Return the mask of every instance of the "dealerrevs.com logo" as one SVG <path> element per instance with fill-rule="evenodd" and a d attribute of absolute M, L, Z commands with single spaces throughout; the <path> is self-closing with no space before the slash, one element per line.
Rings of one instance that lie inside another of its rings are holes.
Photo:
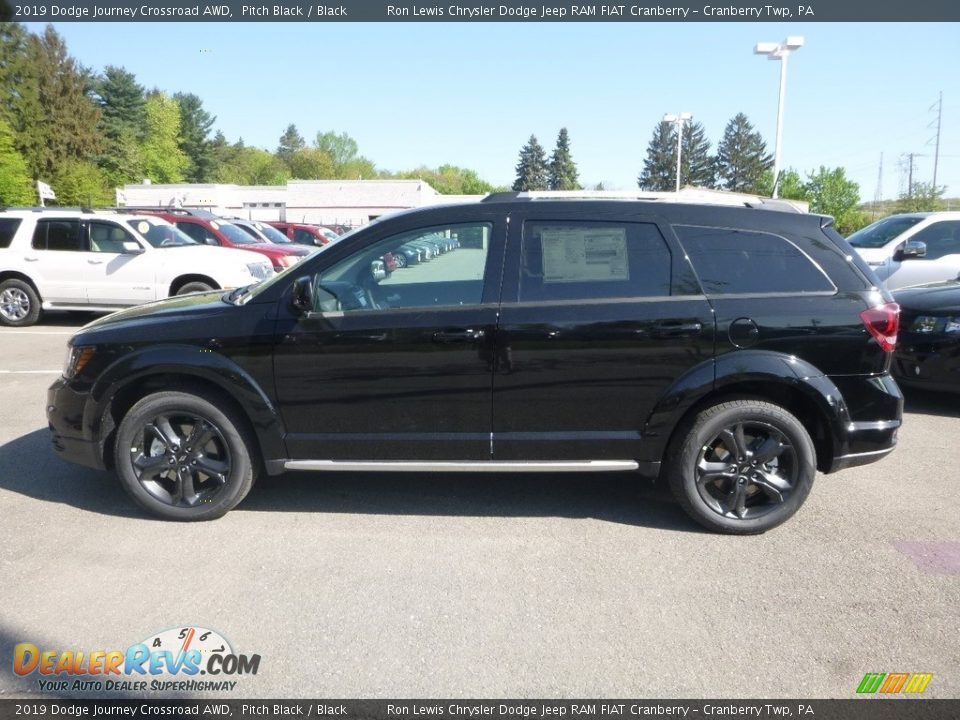
<path fill-rule="evenodd" d="M 224 637 L 215 631 L 201 627 L 189 626 L 162 631 L 124 649 L 102 650 L 43 649 L 28 641 L 14 646 L 13 671 L 17 676 L 26 677 L 36 674 L 39 690 L 44 691 L 196 692 L 201 691 L 232 691 L 237 685 L 236 677 L 257 674 L 261 658 L 260 654 L 238 654 Z"/>

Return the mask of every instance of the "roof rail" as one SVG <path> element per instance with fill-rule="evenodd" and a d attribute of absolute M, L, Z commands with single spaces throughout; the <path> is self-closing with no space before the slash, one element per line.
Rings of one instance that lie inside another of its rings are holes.
<path fill-rule="evenodd" d="M 716 190 L 693 188 L 687 187 L 678 192 L 668 191 L 595 191 L 583 190 L 561 191 L 512 191 L 491 193 L 480 202 L 509 202 L 563 200 L 604 200 L 691 203 L 746 207 L 793 212 L 806 212 L 806 203 L 799 203 L 789 200 L 773 199 L 755 195 Z"/>
<path fill-rule="evenodd" d="M 95 209 L 90 207 L 78 206 L 0 206 L 0 211 L 23 211 L 40 213 L 45 212 L 59 212 L 63 211 L 78 212 L 86 214 L 93 214 L 97 212 L 109 211 L 109 209 Z"/>

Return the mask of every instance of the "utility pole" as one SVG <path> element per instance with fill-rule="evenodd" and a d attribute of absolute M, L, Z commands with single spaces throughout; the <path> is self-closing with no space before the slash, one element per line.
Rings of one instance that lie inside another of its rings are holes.
<path fill-rule="evenodd" d="M 874 199 L 873 210 L 873 215 L 872 219 L 876 219 L 879 204 L 882 199 L 883 160 L 883 152 L 881 152 L 879 165 L 877 185 Z"/>
<path fill-rule="evenodd" d="M 933 173 L 933 179 L 932 183 L 934 192 L 936 189 L 937 176 L 939 153 L 941 128 L 942 112 L 942 91 L 940 91 L 937 106 L 937 128 L 935 144 L 934 166 Z"/>

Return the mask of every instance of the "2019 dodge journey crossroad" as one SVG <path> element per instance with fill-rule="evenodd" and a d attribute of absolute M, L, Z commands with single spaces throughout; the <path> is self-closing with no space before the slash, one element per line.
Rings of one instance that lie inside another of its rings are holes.
<path fill-rule="evenodd" d="M 715 531 L 743 534 L 766 531 L 794 515 L 811 490 L 815 475 L 879 460 L 894 450 L 903 398 L 889 371 L 898 328 L 898 308 L 865 264 L 822 216 L 793 212 L 773 201 L 739 202 L 739 206 L 688 204 L 648 199 L 618 200 L 507 193 L 477 203 L 412 210 L 382 218 L 258 286 L 172 298 L 115 313 L 81 328 L 70 340 L 64 373 L 49 390 L 47 412 L 56 449 L 65 459 L 97 468 L 113 468 L 132 498 L 155 516 L 180 520 L 216 519 L 241 502 L 259 476 L 295 471 L 635 471 L 667 482 L 692 519 Z M 457 250 L 387 274 L 377 271 L 378 258 L 404 245 L 444 237 Z"/>

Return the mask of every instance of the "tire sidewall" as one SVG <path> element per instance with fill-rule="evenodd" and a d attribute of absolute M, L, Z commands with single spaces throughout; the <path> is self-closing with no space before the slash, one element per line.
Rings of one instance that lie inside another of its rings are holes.
<path fill-rule="evenodd" d="M 177 290 L 176 295 L 178 296 L 198 292 L 209 292 L 216 289 L 207 283 L 197 281 L 193 281 L 187 283 Z"/>
<path fill-rule="evenodd" d="M 0 293 L 9 288 L 15 288 L 24 292 L 28 299 L 29 303 L 29 310 L 26 316 L 20 320 L 12 320 L 0 315 L 0 324 L 10 327 L 23 327 L 35 324 L 39 319 L 42 313 L 41 302 L 38 294 L 31 284 L 20 279 L 12 278 L 0 283 Z"/>
<path fill-rule="evenodd" d="M 238 421 L 206 397 L 185 392 L 163 392 L 145 397 L 134 405 L 123 418 L 118 429 L 115 446 L 115 467 L 122 486 L 138 505 L 153 515 L 169 520 L 192 521 L 214 519 L 222 516 L 242 501 L 253 484 L 254 468 L 250 447 Z M 226 483 L 211 501 L 191 508 L 173 507 L 162 502 L 147 491 L 136 478 L 129 449 L 136 440 L 144 425 L 160 413 L 177 413 L 194 414 L 215 426 L 219 431 L 231 455 L 232 467 Z"/>
<path fill-rule="evenodd" d="M 797 418 L 781 407 L 766 402 L 754 401 L 738 401 L 714 406 L 699 414 L 688 430 L 670 470 L 670 483 L 675 495 L 689 515 L 707 528 L 730 534 L 759 534 L 782 524 L 797 512 L 811 491 L 816 473 L 816 453 L 808 432 Z M 717 437 L 719 430 L 739 422 L 754 422 L 771 426 L 784 435 L 794 447 L 797 456 L 798 472 L 793 491 L 786 501 L 760 517 L 738 520 L 722 516 L 709 507 L 700 495 L 696 480 L 696 465 L 703 446 Z"/>

